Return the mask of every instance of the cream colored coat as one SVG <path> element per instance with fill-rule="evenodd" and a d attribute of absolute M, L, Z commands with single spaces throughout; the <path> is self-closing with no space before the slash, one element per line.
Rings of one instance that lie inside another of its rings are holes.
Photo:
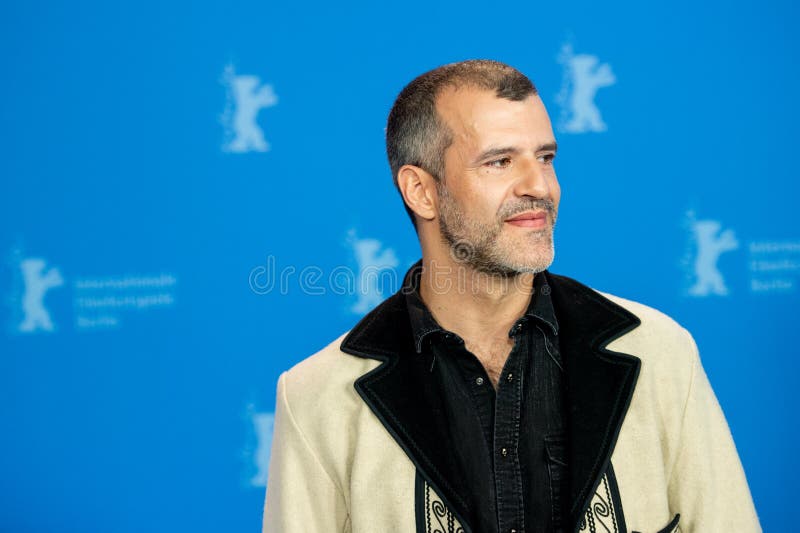
<path fill-rule="evenodd" d="M 583 519 L 575 523 L 576 531 L 623 531 L 653 533 L 664 531 L 749 533 L 761 530 L 729 428 L 704 371 L 692 336 L 669 317 L 647 306 L 607 294 L 597 293 L 591 298 L 613 302 L 639 319 L 641 324 L 616 338 L 602 350 L 611 361 L 615 353 L 628 354 L 642 363 L 615 443 L 611 434 L 611 469 L 605 469 L 591 483 L 590 504 L 582 509 Z M 264 533 L 472 531 L 466 523 L 461 530 L 458 518 L 441 502 L 433 485 L 420 481 L 416 465 L 354 387 L 356 380 L 380 366 L 383 361 L 343 352 L 341 346 L 350 331 L 280 376 L 277 387 L 276 416 L 263 523 Z"/>

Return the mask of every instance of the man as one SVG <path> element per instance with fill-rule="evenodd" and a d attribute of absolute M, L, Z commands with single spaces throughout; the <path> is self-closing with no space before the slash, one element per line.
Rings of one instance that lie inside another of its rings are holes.
<path fill-rule="evenodd" d="M 264 515 L 265 532 L 550 532 L 741 532 L 760 531 L 747 483 L 725 419 L 703 371 L 692 335 L 668 317 L 644 305 L 590 289 L 576 281 L 547 271 L 554 257 L 553 234 L 561 195 L 553 164 L 557 148 L 549 117 L 532 83 L 514 68 L 492 61 L 469 61 L 440 67 L 417 78 L 402 91 L 389 114 L 386 145 L 393 177 L 420 239 L 423 258 L 406 273 L 401 290 L 381 303 L 350 331 L 279 377 L 275 429 Z"/>

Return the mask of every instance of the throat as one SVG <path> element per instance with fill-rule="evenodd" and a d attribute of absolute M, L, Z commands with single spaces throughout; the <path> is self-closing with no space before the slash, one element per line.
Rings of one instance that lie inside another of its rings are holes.
<path fill-rule="evenodd" d="M 500 378 L 509 356 L 515 345 L 515 338 L 507 338 L 503 341 L 496 342 L 487 347 L 473 344 L 469 342 L 465 342 L 467 350 L 474 354 L 483 367 L 496 391 L 497 390 Z"/>

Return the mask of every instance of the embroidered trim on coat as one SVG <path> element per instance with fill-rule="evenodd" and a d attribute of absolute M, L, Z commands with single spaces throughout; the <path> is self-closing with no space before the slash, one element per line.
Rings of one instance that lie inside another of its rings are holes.
<path fill-rule="evenodd" d="M 416 524 L 418 533 L 465 533 L 464 529 L 433 488 L 417 472 L 415 491 Z"/>
<path fill-rule="evenodd" d="M 611 463 L 609 463 L 608 469 L 598 485 L 587 509 L 579 524 L 579 531 L 591 533 L 627 533 L 626 526 L 617 483 Z"/>

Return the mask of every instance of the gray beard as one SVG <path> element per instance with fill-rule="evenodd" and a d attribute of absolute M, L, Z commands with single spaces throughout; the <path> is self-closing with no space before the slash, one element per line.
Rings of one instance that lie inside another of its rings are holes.
<path fill-rule="evenodd" d="M 549 267 L 554 256 L 554 250 L 551 227 L 536 231 L 536 238 L 550 248 L 550 260 L 526 261 L 523 265 L 513 261 L 497 248 L 496 241 L 502 230 L 506 219 L 527 210 L 544 210 L 549 213 L 554 227 L 557 214 L 553 202 L 549 200 L 531 199 L 504 206 L 499 214 L 499 222 L 493 226 L 468 220 L 460 207 L 444 185 L 436 184 L 440 202 L 439 225 L 443 243 L 447 245 L 454 261 L 477 272 L 500 278 L 512 278 L 524 273 L 539 273 Z"/>

